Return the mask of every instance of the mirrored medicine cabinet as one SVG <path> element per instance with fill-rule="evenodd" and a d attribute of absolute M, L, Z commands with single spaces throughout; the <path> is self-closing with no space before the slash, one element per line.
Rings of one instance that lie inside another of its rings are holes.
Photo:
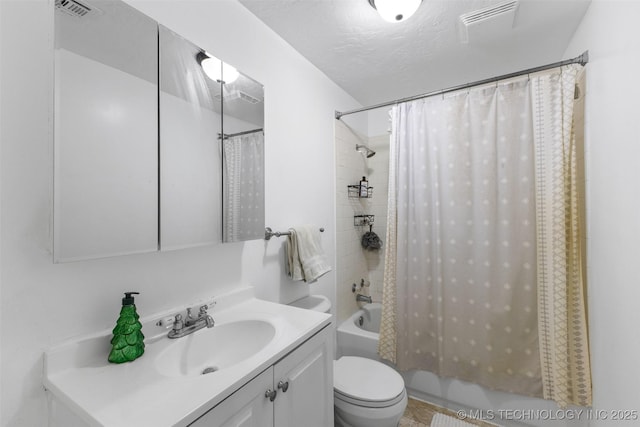
<path fill-rule="evenodd" d="M 55 0 L 54 162 L 53 245 L 55 262 L 62 262 L 263 238 L 264 233 L 264 89 L 262 85 L 123 2 L 110 0 Z"/>

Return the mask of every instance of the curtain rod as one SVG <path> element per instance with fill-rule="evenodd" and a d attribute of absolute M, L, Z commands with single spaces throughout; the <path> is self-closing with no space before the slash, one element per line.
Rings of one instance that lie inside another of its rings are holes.
<path fill-rule="evenodd" d="M 472 87 L 520 76 L 576 63 L 584 66 L 588 63 L 589 59 L 588 49 L 579 56 L 572 59 L 565 60 L 516 72 L 481 80 L 465 84 L 418 95 L 411 96 L 370 106 L 343 112 L 335 111 L 335 118 L 339 120 L 343 116 L 389 106 L 397 104 L 448 93 Z"/>
<path fill-rule="evenodd" d="M 253 133 L 262 132 L 264 128 L 257 128 L 259 129 L 255 129 L 236 133 L 230 134 L 226 134 L 222 135 L 221 133 L 218 133 L 218 139 L 223 139 L 221 138 L 227 139 L 231 137 L 239 136 Z"/>

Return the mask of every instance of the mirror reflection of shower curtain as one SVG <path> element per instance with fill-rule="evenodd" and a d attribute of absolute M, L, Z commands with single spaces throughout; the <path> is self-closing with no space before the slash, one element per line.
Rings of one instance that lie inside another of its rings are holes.
<path fill-rule="evenodd" d="M 225 224 L 224 231 L 224 240 L 228 242 L 242 240 L 253 239 L 264 234 L 264 132 L 255 132 L 248 134 L 229 137 L 223 140 L 224 180 L 223 196 L 224 200 L 223 219 Z"/>
<path fill-rule="evenodd" d="M 390 166 L 390 192 L 383 301 L 383 322 L 379 347 L 380 356 L 394 362 L 400 370 L 418 369 L 483 385 L 493 389 L 538 397 L 554 398 L 544 393 L 538 327 L 538 303 L 536 219 L 536 177 L 534 120 L 537 116 L 532 110 L 532 82 L 526 77 L 509 82 L 401 104 L 393 108 L 393 132 L 391 137 Z"/>

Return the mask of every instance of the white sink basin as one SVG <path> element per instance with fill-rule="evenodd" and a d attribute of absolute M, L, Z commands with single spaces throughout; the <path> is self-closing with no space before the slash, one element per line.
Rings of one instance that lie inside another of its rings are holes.
<path fill-rule="evenodd" d="M 156 357 L 155 366 L 160 374 L 172 377 L 195 376 L 206 374 L 214 374 L 218 371 L 235 365 L 253 356 L 268 345 L 275 336 L 275 328 L 271 323 L 261 320 L 239 320 L 202 329 L 182 338 L 178 338 Z"/>
<path fill-rule="evenodd" d="M 209 329 L 204 328 L 190 335 L 170 340 L 164 327 L 157 325 L 158 320 L 184 309 L 176 308 L 141 319 L 146 338 L 145 354 L 131 363 L 113 364 L 107 362 L 112 334 L 110 330 L 64 343 L 45 352 L 44 385 L 55 398 L 93 426 L 137 427 L 142 426 L 165 426 L 186 427 L 248 382 L 331 322 L 330 315 L 255 299 L 252 287 L 241 287 L 216 297 L 215 326 Z M 213 368 L 213 373 L 201 374 L 206 368 Z M 124 388 L 123 384 L 136 384 Z"/>

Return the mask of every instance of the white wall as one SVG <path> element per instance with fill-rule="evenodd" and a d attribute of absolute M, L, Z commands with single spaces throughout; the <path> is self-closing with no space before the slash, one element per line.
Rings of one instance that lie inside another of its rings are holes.
<path fill-rule="evenodd" d="M 640 374 L 640 311 L 637 306 L 640 299 L 640 270 L 638 266 L 638 243 L 640 239 L 640 199 L 638 195 L 640 148 L 640 87 L 638 76 L 640 65 L 640 28 L 637 22 L 640 12 L 640 1 L 596 1 L 591 5 L 565 53 L 565 57 L 573 57 L 588 49 L 591 57 L 587 69 L 586 110 L 586 152 L 588 284 L 589 312 L 594 401 L 594 408 L 606 410 L 623 409 L 640 411 L 640 392 L 637 385 Z M 600 426 L 618 424 L 609 418 L 592 424 Z M 629 421 L 629 426 L 640 421 Z"/>
<path fill-rule="evenodd" d="M 371 110 L 367 113 L 368 121 L 368 126 L 367 133 L 369 137 L 389 134 L 391 130 L 391 126 L 390 115 L 391 107 L 385 107 Z"/>
<path fill-rule="evenodd" d="M 0 5 L 0 34 L 2 58 L 1 104 L 0 225 L 1 277 L 1 411 L 0 426 L 46 426 L 47 403 L 42 386 L 42 354 L 45 349 L 69 338 L 114 327 L 123 291 L 138 290 L 137 306 L 142 315 L 154 313 L 247 283 L 256 285 L 258 295 L 272 301 L 290 301 L 310 290 L 334 298 L 335 271 L 311 286 L 289 282 L 284 275 L 282 263 L 282 239 L 229 244 L 175 251 L 53 265 L 50 250 L 50 229 L 52 205 L 52 164 L 53 2 L 48 0 L 1 0 Z M 323 245 L 335 266 L 335 239 L 333 111 L 358 107 L 357 103 L 234 0 L 202 1 L 138 1 L 129 1 L 135 7 L 264 84 L 266 99 L 266 223 L 278 231 L 303 222 L 324 226 Z"/>

